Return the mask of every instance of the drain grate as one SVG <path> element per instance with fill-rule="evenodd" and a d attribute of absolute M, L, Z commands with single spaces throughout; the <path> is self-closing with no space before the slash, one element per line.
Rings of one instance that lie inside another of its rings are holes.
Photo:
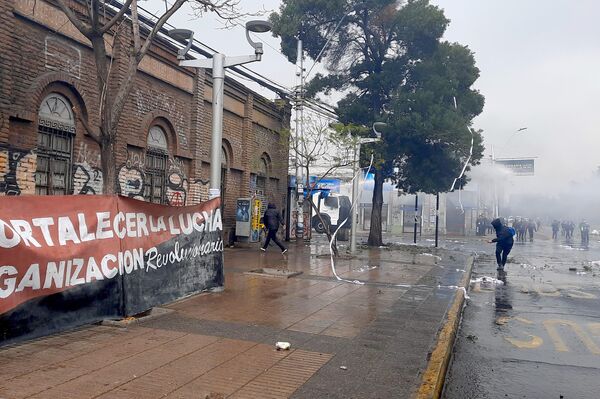
<path fill-rule="evenodd" d="M 245 272 L 245 274 L 251 275 L 255 275 L 265 277 L 281 278 L 285 279 L 297 276 L 303 273 L 301 271 L 295 271 L 286 269 L 268 268 L 259 268 L 261 269 L 256 269 Z"/>

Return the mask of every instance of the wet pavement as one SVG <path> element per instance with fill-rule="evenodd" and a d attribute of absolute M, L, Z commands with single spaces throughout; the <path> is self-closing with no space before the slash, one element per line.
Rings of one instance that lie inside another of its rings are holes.
<path fill-rule="evenodd" d="M 553 241 L 542 235 L 532 243 L 515 244 L 511 253 L 504 282 L 497 283 L 493 245 L 474 239 L 460 245 L 479 253 L 473 269 L 472 281 L 487 276 L 489 281 L 471 283 L 470 298 L 465 309 L 445 387 L 444 398 L 597 398 L 600 374 L 600 261 L 600 240 L 593 237 L 589 248 L 584 248 L 576 242 L 568 243 L 563 240 Z"/>
<path fill-rule="evenodd" d="M 225 398 L 402 398 L 412 396 L 420 386 L 423 371 L 451 303 L 459 292 L 454 287 L 465 278 L 468 255 L 465 251 L 434 250 L 407 246 L 362 250 L 358 257 L 337 259 L 336 272 L 344 281 L 336 279 L 332 270 L 327 246 L 317 238 L 317 244 L 292 246 L 285 256 L 274 250 L 262 253 L 255 248 L 236 248 L 225 251 L 225 288 L 223 292 L 202 294 L 165 306 L 169 311 L 163 316 L 123 328 L 92 326 L 1 349 L 0 356 L 4 362 L 0 372 L 0 398 L 90 398 L 94 397 L 119 398 Z M 287 279 L 246 273 L 261 268 L 301 271 L 300 275 Z M 291 342 L 291 351 L 275 351 L 276 341 Z"/>

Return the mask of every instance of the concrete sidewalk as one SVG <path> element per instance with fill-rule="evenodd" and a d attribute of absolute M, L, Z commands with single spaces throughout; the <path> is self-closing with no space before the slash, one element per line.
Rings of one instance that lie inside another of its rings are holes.
<path fill-rule="evenodd" d="M 364 250 L 356 258 L 336 260 L 336 269 L 341 278 L 365 282 L 361 284 L 339 281 L 333 276 L 326 245 L 292 246 L 288 254 L 282 255 L 273 249 L 265 254 L 253 249 L 230 249 L 225 252 L 226 283 L 224 292 L 201 294 L 167 306 L 172 311 L 160 317 L 132 324 L 127 327 L 92 326 L 1 349 L 0 356 L 4 361 L 0 373 L 0 398 L 287 398 L 402 398 L 415 396 L 421 385 L 433 350 L 439 351 L 438 332 L 443 330 L 449 312 L 463 292 L 451 287 L 465 283 L 470 268 L 468 254 L 456 251 L 438 250 L 441 261 L 422 253 L 433 250 L 409 246 Z M 303 273 L 288 279 L 266 277 L 245 273 L 260 268 L 290 269 Z M 276 341 L 291 342 L 291 351 L 275 351 Z"/>

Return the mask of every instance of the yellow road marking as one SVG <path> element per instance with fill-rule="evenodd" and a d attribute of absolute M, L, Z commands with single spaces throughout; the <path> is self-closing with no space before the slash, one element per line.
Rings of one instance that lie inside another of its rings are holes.
<path fill-rule="evenodd" d="M 558 333 L 557 326 L 566 326 L 571 328 L 586 347 L 592 354 L 600 355 L 600 349 L 592 339 L 588 335 L 578 323 L 569 320 L 555 319 L 544 320 L 543 324 L 554 344 L 556 350 L 560 352 L 568 352 L 569 350 L 565 343 Z"/>
<path fill-rule="evenodd" d="M 531 337 L 531 339 L 526 341 L 510 337 L 505 337 L 506 340 L 516 347 L 520 348 L 521 349 L 534 349 L 540 347 L 543 343 L 543 339 L 537 336 L 528 334 L 530 335 L 527 336 Z"/>
<path fill-rule="evenodd" d="M 578 290 L 574 289 L 570 289 L 566 295 L 569 297 L 581 299 L 596 299 L 597 297 L 596 295 Z"/>
<path fill-rule="evenodd" d="M 600 323 L 589 323 L 588 326 L 589 329 L 592 333 L 592 335 L 600 337 Z"/>

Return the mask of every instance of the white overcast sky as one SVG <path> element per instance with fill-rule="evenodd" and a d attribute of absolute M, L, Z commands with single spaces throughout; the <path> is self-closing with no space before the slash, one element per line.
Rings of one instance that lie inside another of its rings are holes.
<path fill-rule="evenodd" d="M 474 127 L 484 129 L 486 152 L 494 145 L 496 157 L 536 156 L 536 178 L 522 178 L 520 189 L 536 191 L 561 191 L 569 182 L 587 180 L 600 162 L 600 0 L 431 0 L 442 8 L 451 22 L 445 38 L 466 45 L 473 51 L 482 75 L 475 85 L 486 98 L 485 110 L 475 121 Z M 196 38 L 228 55 L 239 55 L 252 52 L 246 41 L 242 26 L 224 31 L 213 15 L 207 15 L 201 19 L 193 19 L 188 9 L 183 9 L 170 20 L 173 25 L 194 29 Z M 295 85 L 295 69 L 278 51 L 280 42 L 269 34 L 261 34 L 266 43 L 263 62 L 250 64 L 250 68 L 287 87 Z M 280 0 L 241 0 L 244 10 L 252 12 L 262 9 L 273 10 L 279 8 Z M 164 0 L 149 0 L 140 4 L 155 10 L 164 10 Z M 527 127 L 526 132 L 512 134 L 521 127 Z M 264 96 L 273 97 L 268 91 L 260 91 Z M 313 64 L 309 60 L 307 70 Z"/>

